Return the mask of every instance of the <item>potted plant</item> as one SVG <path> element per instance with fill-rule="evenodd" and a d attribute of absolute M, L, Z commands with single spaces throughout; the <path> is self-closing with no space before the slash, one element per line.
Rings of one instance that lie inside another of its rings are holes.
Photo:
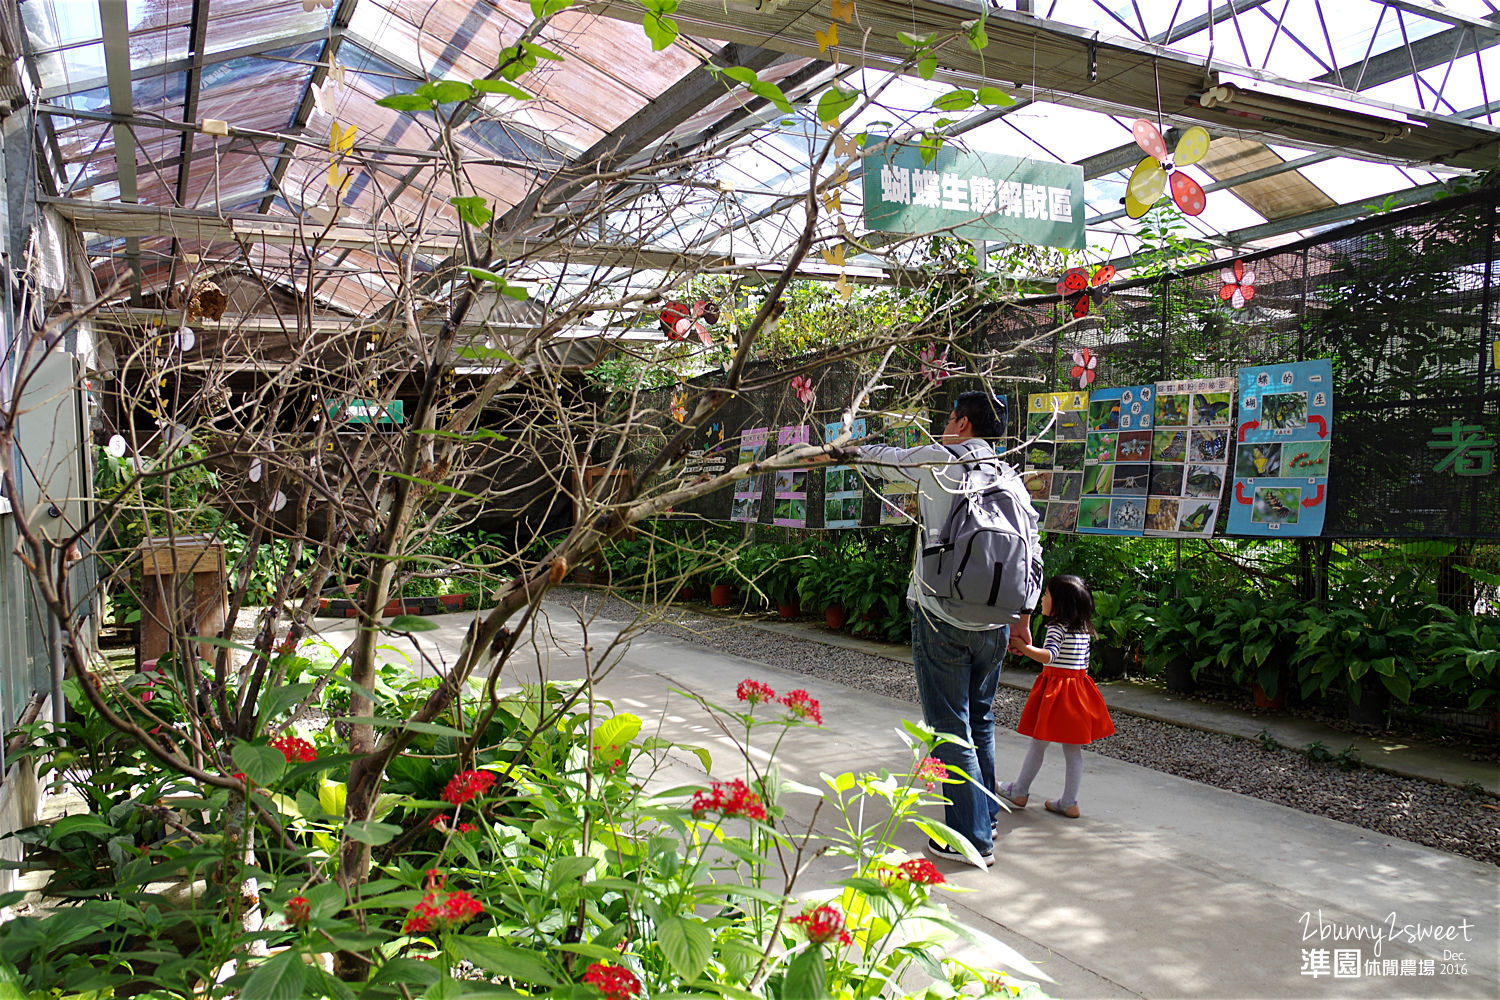
<path fill-rule="evenodd" d="M 1094 644 L 1097 663 L 1095 671 L 1100 680 L 1116 679 L 1124 675 L 1126 662 L 1131 658 L 1140 643 L 1146 621 L 1146 607 L 1129 594 L 1098 591 L 1093 594 L 1095 606 L 1094 621 L 1099 640 Z"/>
<path fill-rule="evenodd" d="M 836 631 L 843 628 L 847 622 L 848 610 L 844 601 L 850 580 L 847 564 L 841 552 L 827 550 L 805 562 L 802 574 L 797 583 L 797 595 L 803 608 L 823 607 L 824 621 L 829 628 Z"/>
<path fill-rule="evenodd" d="M 757 582 L 769 601 L 783 618 L 793 618 L 802 614 L 797 586 L 810 559 L 807 555 L 795 555 L 788 551 L 784 551 L 765 571 Z"/>
<path fill-rule="evenodd" d="M 1437 689 L 1445 703 L 1464 706 L 1468 712 L 1490 712 L 1489 730 L 1500 733 L 1500 623 L 1476 615 L 1461 616 L 1445 606 L 1435 605 L 1435 620 L 1419 629 L 1419 635 L 1430 656 L 1430 666 L 1422 674 L 1416 686 L 1421 689 Z"/>
<path fill-rule="evenodd" d="M 1213 615 L 1205 597 L 1197 595 L 1185 597 L 1177 596 L 1164 597 L 1162 604 L 1150 615 L 1143 645 L 1147 665 L 1163 672 L 1168 691 L 1186 694 L 1196 690 L 1198 671 L 1212 660 L 1217 650 L 1210 647 L 1206 653 L 1204 639 L 1214 631 Z"/>

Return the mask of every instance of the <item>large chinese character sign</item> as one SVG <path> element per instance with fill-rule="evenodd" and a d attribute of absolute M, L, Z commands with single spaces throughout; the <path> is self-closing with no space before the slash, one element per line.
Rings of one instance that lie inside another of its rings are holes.
<path fill-rule="evenodd" d="M 1324 525 L 1332 420 L 1332 372 L 1329 360 L 1240 368 L 1233 493 L 1228 528 L 1230 534 L 1278 536 L 1318 536 Z"/>
<path fill-rule="evenodd" d="M 1084 248 L 1083 170 L 1078 166 L 1030 160 L 997 154 L 964 152 L 946 144 L 930 162 L 925 162 L 918 147 L 890 144 L 866 159 L 863 184 L 865 222 L 870 230 L 904 233 L 950 232 L 968 238 L 1076 249 Z M 865 148 L 877 144 L 872 136 Z"/>

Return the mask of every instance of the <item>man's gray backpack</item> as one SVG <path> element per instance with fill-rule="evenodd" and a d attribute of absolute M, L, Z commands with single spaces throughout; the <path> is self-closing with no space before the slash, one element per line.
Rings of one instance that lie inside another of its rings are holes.
<path fill-rule="evenodd" d="M 1003 475 L 994 461 L 966 462 L 960 451 L 948 449 L 964 467 L 963 489 L 955 495 L 948 516 L 936 538 L 929 534 L 921 553 L 921 584 L 955 619 L 979 625 L 1012 624 L 1018 615 L 1030 612 L 1040 598 L 1043 572 L 1042 555 L 1035 526 L 1037 516 L 1018 477 Z"/>

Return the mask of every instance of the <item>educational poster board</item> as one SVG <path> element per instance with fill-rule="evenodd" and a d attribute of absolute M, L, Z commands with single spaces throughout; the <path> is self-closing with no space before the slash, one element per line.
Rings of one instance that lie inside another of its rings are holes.
<path fill-rule="evenodd" d="M 1072 532 L 1077 530 L 1079 506 L 1083 485 L 1089 400 L 1089 392 L 1036 393 L 1028 396 L 1024 482 L 1039 516 L 1042 530 Z"/>
<path fill-rule="evenodd" d="M 1082 496 L 1078 508 L 1077 529 L 1082 534 L 1140 535 L 1143 531 L 1149 481 L 1154 418 L 1155 387 L 1149 384 L 1124 388 L 1096 389 L 1090 393 Z"/>
<path fill-rule="evenodd" d="M 795 527 L 805 527 L 807 523 L 807 489 L 808 469 L 778 470 L 774 478 L 774 496 L 773 523 L 780 526 Z M 810 425 L 803 424 L 782 427 L 778 430 L 777 439 L 778 452 L 810 441 Z"/>
<path fill-rule="evenodd" d="M 865 494 L 863 479 L 855 468 L 843 464 L 824 469 L 824 528 L 839 528 L 858 527 L 861 521 Z M 825 442 L 830 442 L 836 439 L 844 430 L 842 420 L 824 424 Z M 866 435 L 866 419 L 860 418 L 852 420 L 850 427 L 850 440 L 858 440 Z"/>
<path fill-rule="evenodd" d="M 766 478 L 765 474 L 746 478 L 736 483 L 731 510 L 731 521 L 746 522 L 757 522 L 760 517 L 761 500 Z M 741 432 L 737 466 L 764 459 L 769 435 L 769 427 L 744 428 Z"/>
<path fill-rule="evenodd" d="M 1221 378 L 1157 382 L 1149 489 L 1145 511 L 1144 534 L 1148 536 L 1212 537 L 1227 478 L 1235 378 Z"/>
<path fill-rule="evenodd" d="M 918 495 L 916 486 L 912 483 L 883 481 L 881 487 L 880 525 L 915 523 L 919 518 Z M 930 418 L 923 410 L 887 413 L 884 423 L 885 442 L 893 447 L 908 448 L 927 443 Z"/>
<path fill-rule="evenodd" d="M 1332 366 L 1328 359 L 1240 369 L 1237 436 L 1228 532 L 1238 535 L 1283 536 L 1316 536 L 1322 533 L 1325 513 L 1332 424 Z"/>

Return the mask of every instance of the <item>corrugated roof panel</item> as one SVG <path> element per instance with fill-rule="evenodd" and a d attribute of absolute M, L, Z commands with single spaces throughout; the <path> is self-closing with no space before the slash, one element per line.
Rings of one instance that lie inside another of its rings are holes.
<path fill-rule="evenodd" d="M 216 0 L 209 7 L 206 41 L 206 50 L 211 53 L 240 47 L 251 43 L 272 40 L 279 36 L 299 34 L 327 27 L 331 22 L 333 10 L 317 6 L 305 11 L 302 0 Z"/>

